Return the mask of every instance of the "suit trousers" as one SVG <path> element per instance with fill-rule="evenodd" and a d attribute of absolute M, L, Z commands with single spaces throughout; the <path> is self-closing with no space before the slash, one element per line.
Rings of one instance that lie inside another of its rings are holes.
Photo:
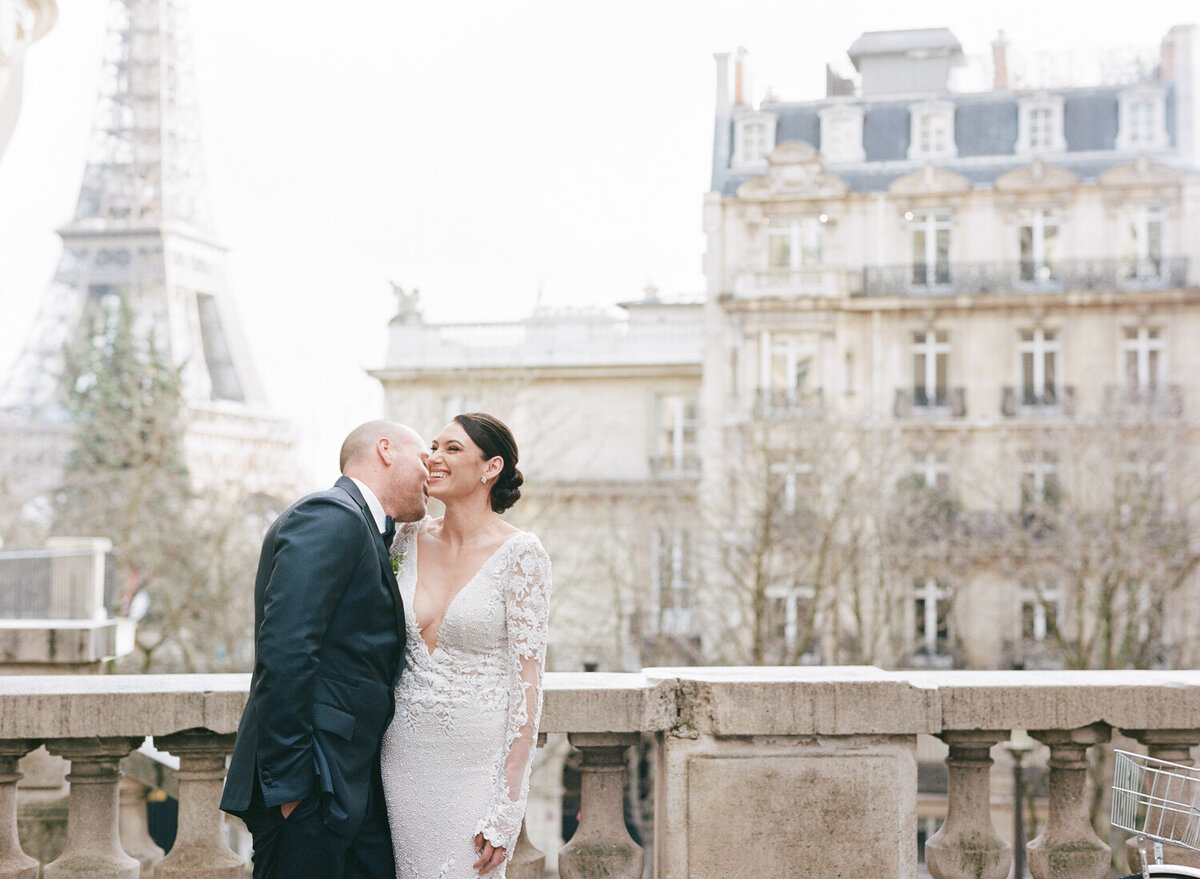
<path fill-rule="evenodd" d="M 245 815 L 245 822 L 253 837 L 253 879 L 395 879 L 396 870 L 382 787 L 377 772 L 367 792 L 367 807 L 363 823 L 356 836 L 342 836 L 330 830 L 323 821 L 324 804 L 320 795 L 314 794 L 301 801 L 285 820 L 278 806 L 264 807 L 260 788 L 255 781 L 250 807 Z"/>

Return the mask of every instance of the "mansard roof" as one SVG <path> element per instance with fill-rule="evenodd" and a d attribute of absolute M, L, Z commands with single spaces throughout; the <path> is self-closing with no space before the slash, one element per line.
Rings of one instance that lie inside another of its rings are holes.
<path fill-rule="evenodd" d="M 956 157 L 936 160 L 936 165 L 963 176 L 975 187 L 992 186 L 1000 175 L 1029 163 L 1031 156 L 1017 154 L 1019 104 L 1023 99 L 1046 95 L 1062 100 L 1066 151 L 1044 156 L 1049 163 L 1072 171 L 1085 181 L 1093 181 L 1101 171 L 1132 158 L 1127 152 L 1117 152 L 1119 96 L 1127 87 L 1109 86 L 1033 92 L 1000 91 L 865 98 L 836 98 L 802 103 L 766 102 L 760 111 L 776 116 L 776 145 L 800 140 L 820 150 L 820 110 L 837 102 L 863 108 L 863 162 L 828 166 L 827 170 L 841 178 L 854 191 L 886 191 L 891 182 L 922 167 L 926 161 L 907 159 L 911 136 L 910 107 L 930 99 L 954 103 Z M 713 189 L 729 196 L 758 172 L 741 173 L 729 170 L 727 161 L 724 168 L 714 168 Z M 1157 83 L 1165 92 L 1166 129 L 1172 148 L 1177 144 L 1174 83 Z M 735 121 L 729 121 L 728 142 L 733 143 Z"/>

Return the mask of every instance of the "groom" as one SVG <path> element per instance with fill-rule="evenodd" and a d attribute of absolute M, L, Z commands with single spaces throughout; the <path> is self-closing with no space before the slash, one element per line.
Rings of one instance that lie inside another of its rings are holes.
<path fill-rule="evenodd" d="M 242 818 L 254 837 L 253 879 L 317 877 L 324 879 L 394 879 L 395 868 L 380 778 L 380 741 L 393 712 L 393 691 L 404 662 L 405 618 L 388 553 L 395 521 L 416 521 L 424 515 L 427 497 L 427 450 L 419 435 L 403 425 L 373 420 L 351 431 L 341 448 L 341 476 L 332 488 L 303 497 L 273 522 L 264 539 L 255 584 L 255 666 L 220 808 Z"/>

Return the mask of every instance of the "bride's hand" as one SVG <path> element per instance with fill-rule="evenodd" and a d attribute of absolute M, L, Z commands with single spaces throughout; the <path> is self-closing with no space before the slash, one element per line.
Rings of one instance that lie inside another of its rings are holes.
<path fill-rule="evenodd" d="M 485 839 L 481 832 L 475 835 L 475 845 L 480 857 L 473 866 L 482 876 L 505 861 L 506 849 L 502 846 L 498 847 L 493 845 Z"/>

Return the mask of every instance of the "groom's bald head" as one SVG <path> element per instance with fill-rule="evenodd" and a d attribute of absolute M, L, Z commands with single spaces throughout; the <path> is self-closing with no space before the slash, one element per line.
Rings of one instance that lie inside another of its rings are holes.
<path fill-rule="evenodd" d="M 394 422 L 377 420 L 368 422 L 354 429 L 343 442 L 340 457 L 340 468 L 343 475 L 356 479 L 369 487 L 379 500 L 385 512 L 399 521 L 415 521 L 425 515 L 428 473 L 426 465 L 428 452 L 420 435 L 410 428 Z"/>
<path fill-rule="evenodd" d="M 343 443 L 340 451 L 339 468 L 343 474 L 347 474 L 347 469 L 363 463 L 373 455 L 379 439 L 386 439 L 393 445 L 400 445 L 415 442 L 419 446 L 423 446 L 423 441 L 415 431 L 404 425 L 384 420 L 373 420 L 358 426 L 348 434 Z"/>

